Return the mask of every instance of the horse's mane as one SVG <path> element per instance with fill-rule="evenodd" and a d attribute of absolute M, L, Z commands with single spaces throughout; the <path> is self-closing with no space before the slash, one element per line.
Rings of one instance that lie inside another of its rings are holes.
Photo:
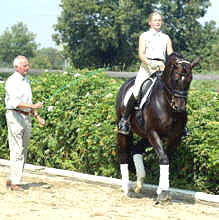
<path fill-rule="evenodd" d="M 184 56 L 181 54 L 177 52 L 174 52 L 170 54 L 167 59 L 166 64 L 167 65 L 171 65 L 171 60 L 176 62 L 178 60 L 185 60 Z"/>
<path fill-rule="evenodd" d="M 170 54 L 169 57 L 173 57 L 174 56 L 181 59 L 185 59 L 182 54 L 181 54 L 177 52 L 174 52 Z"/>

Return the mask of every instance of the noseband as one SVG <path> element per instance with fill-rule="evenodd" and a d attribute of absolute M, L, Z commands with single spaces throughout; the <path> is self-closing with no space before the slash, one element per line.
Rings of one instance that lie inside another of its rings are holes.
<path fill-rule="evenodd" d="M 182 98 L 187 99 L 188 91 L 189 90 L 177 90 L 173 88 L 173 73 L 174 73 L 178 74 L 182 76 L 185 76 L 189 73 L 185 73 L 174 71 L 174 68 L 173 68 L 170 74 L 171 79 L 170 83 L 170 87 L 169 89 L 165 83 L 164 82 L 164 86 L 165 88 L 171 96 L 170 105 L 175 111 L 180 111 L 178 110 L 177 109 L 177 108 L 175 104 L 175 100 L 176 96 L 178 98 Z M 182 60 L 179 60 L 177 58 L 176 63 L 177 64 L 182 64 L 183 68 L 184 69 L 185 69 L 183 65 L 184 63 L 188 64 L 192 64 L 188 61 L 180 59 Z"/>

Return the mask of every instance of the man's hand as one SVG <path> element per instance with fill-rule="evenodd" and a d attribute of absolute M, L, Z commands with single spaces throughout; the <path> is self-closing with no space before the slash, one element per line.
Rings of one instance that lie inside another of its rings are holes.
<path fill-rule="evenodd" d="M 37 119 L 42 126 L 46 125 L 45 124 L 45 120 L 38 115 L 37 118 Z"/>
<path fill-rule="evenodd" d="M 43 102 L 39 102 L 35 104 L 32 104 L 32 109 L 38 109 L 43 107 Z"/>

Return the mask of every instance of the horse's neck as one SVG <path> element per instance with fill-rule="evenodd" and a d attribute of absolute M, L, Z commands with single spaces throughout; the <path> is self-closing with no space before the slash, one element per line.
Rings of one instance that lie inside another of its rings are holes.
<path fill-rule="evenodd" d="M 161 82 L 167 85 L 169 80 L 170 75 L 168 71 L 168 67 L 167 69 L 166 67 L 161 77 L 160 76 L 160 80 L 163 81 Z"/>
<path fill-rule="evenodd" d="M 158 104 L 159 102 L 160 107 L 165 111 L 169 112 L 171 109 L 170 103 L 169 105 L 170 99 L 169 94 L 166 87 L 169 86 L 166 83 L 166 82 L 163 76 L 159 78 L 158 78 L 157 82 L 154 88 L 153 94 L 154 98 L 155 99 Z"/>

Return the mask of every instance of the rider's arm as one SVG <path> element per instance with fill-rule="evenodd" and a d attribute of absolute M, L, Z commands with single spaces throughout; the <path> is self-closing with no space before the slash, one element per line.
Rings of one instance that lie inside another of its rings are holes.
<path fill-rule="evenodd" d="M 173 53 L 173 51 L 172 42 L 170 38 L 168 39 L 167 50 L 167 55 L 169 55 Z"/>
<path fill-rule="evenodd" d="M 138 54 L 139 58 L 143 63 L 147 64 L 148 61 L 145 56 L 146 42 L 145 37 L 144 39 L 144 34 L 141 34 L 139 38 L 139 43 Z"/>

